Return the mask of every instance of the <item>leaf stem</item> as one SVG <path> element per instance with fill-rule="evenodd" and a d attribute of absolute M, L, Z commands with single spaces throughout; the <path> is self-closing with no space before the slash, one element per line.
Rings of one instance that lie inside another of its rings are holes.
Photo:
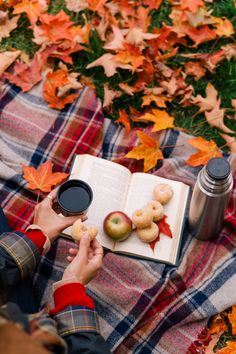
<path fill-rule="evenodd" d="M 37 194 L 36 205 L 39 203 L 40 194 L 40 190 L 38 190 Z"/>
<path fill-rule="evenodd" d="M 160 146 L 160 149 L 170 148 L 181 147 L 185 145 L 183 144 L 179 144 L 181 145 L 170 145 Z"/>

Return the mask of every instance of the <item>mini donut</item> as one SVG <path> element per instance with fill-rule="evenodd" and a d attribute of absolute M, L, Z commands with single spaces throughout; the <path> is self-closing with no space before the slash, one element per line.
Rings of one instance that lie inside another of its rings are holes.
<path fill-rule="evenodd" d="M 135 226 L 140 229 L 145 228 L 151 224 L 153 220 L 153 213 L 151 209 L 149 208 L 143 208 L 138 210 L 137 210 L 133 213 L 132 217 L 132 221 Z"/>
<path fill-rule="evenodd" d="M 173 190 L 171 186 L 167 184 L 161 183 L 163 184 L 159 184 L 154 188 L 153 193 L 153 199 L 160 202 L 163 205 L 167 204 L 169 202 L 173 195 Z"/>
<path fill-rule="evenodd" d="M 164 216 L 164 210 L 163 206 L 160 202 L 153 200 L 148 203 L 147 206 L 149 208 L 153 211 L 153 221 L 156 222 L 162 220 Z"/>
<path fill-rule="evenodd" d="M 72 230 L 71 231 L 73 240 L 80 241 L 84 233 L 85 235 L 86 231 L 89 235 L 91 241 L 95 239 L 97 235 L 98 231 L 96 227 L 88 227 L 84 224 L 82 223 L 81 219 L 77 219 L 72 226 Z"/>
<path fill-rule="evenodd" d="M 159 229 L 156 223 L 152 222 L 148 227 L 141 229 L 137 229 L 137 233 L 141 241 L 148 243 L 153 241 L 158 237 L 158 233 Z"/>

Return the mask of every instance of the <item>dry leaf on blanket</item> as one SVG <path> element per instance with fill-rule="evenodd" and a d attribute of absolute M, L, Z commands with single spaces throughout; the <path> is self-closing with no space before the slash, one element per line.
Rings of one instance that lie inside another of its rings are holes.
<path fill-rule="evenodd" d="M 107 83 L 105 83 L 104 86 L 104 91 L 103 108 L 108 107 L 112 104 L 113 100 L 114 99 L 120 96 L 121 94 L 121 92 L 115 90 L 109 89 L 109 87 Z"/>
<path fill-rule="evenodd" d="M 78 97 L 79 92 L 72 93 L 68 94 L 69 90 L 73 89 L 77 90 L 83 86 L 76 80 L 76 79 L 72 72 L 69 74 L 66 68 L 60 69 L 53 72 L 49 72 L 47 75 L 43 85 L 43 96 L 45 100 L 49 103 L 49 107 L 53 108 L 60 109 L 64 108 L 66 104 L 71 103 Z"/>
<path fill-rule="evenodd" d="M 222 157 L 222 153 L 219 150 L 216 144 L 213 140 L 208 141 L 201 137 L 196 137 L 198 138 L 193 138 L 188 140 L 188 143 L 194 147 L 195 148 L 200 150 L 200 151 L 192 155 L 187 159 L 186 163 L 191 166 L 194 167 L 207 164 L 207 163 L 211 158 L 216 157 Z"/>
<path fill-rule="evenodd" d="M 131 130 L 131 127 L 130 120 L 128 116 L 128 115 L 125 110 L 120 110 L 119 113 L 119 118 L 114 122 L 117 123 L 122 123 L 124 125 L 127 132 L 128 134 Z"/>
<path fill-rule="evenodd" d="M 37 190 L 37 189 L 43 192 L 50 192 L 52 188 L 52 186 L 54 186 L 58 184 L 68 177 L 68 173 L 56 172 L 52 172 L 53 165 L 51 161 L 49 159 L 48 161 L 39 166 L 38 169 L 33 168 L 35 167 L 26 166 L 22 164 L 22 168 L 24 173 L 23 177 L 28 183 L 28 188 L 33 190 Z"/>
<path fill-rule="evenodd" d="M 141 142 L 142 143 L 138 146 L 134 147 L 130 152 L 125 155 L 126 158 L 131 158 L 138 159 L 136 160 L 144 159 L 144 172 L 146 172 L 156 166 L 157 161 L 161 159 L 161 160 L 164 159 L 163 155 L 159 147 L 160 146 L 158 141 L 154 139 L 150 136 L 142 132 L 143 131 L 138 131 L 137 134 L 138 137 Z"/>
<path fill-rule="evenodd" d="M 20 49 L 15 51 L 7 51 L 0 53 L 0 76 L 4 73 L 7 68 L 12 64 L 21 53 Z"/>

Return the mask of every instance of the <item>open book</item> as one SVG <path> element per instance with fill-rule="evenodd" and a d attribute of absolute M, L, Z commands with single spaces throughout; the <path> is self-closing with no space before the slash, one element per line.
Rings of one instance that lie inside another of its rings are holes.
<path fill-rule="evenodd" d="M 128 254 L 139 257 L 176 265 L 181 241 L 182 232 L 185 220 L 185 215 L 188 198 L 189 188 L 186 184 L 176 181 L 145 173 L 132 173 L 125 167 L 116 163 L 100 158 L 85 154 L 83 155 L 76 155 L 74 161 L 71 171 L 70 178 L 84 180 L 90 185 L 93 191 L 93 200 L 88 211 L 86 225 L 98 227 L 99 232 L 97 238 L 100 243 L 106 248 L 118 253 Z M 173 188 L 174 194 L 171 200 L 164 207 L 164 212 L 167 217 L 167 222 L 170 226 L 172 232 L 173 238 L 168 237 L 163 234 L 160 235 L 160 239 L 155 245 L 154 251 L 149 244 L 141 241 L 134 231 L 127 239 L 121 242 L 115 242 L 106 235 L 103 230 L 103 221 L 107 214 L 113 211 L 124 211 L 131 219 L 133 212 L 145 206 L 148 202 L 152 200 L 152 192 L 155 186 L 160 183 L 167 183 Z M 62 236 L 71 237 L 71 227 L 63 231 Z"/>

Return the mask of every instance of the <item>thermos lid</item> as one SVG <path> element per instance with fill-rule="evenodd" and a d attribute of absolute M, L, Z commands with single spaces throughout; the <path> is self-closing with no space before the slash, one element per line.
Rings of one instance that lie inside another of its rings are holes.
<path fill-rule="evenodd" d="M 208 174 L 211 178 L 216 180 L 220 180 L 224 179 L 228 177 L 231 171 L 231 168 L 229 162 L 225 159 L 220 157 L 216 157 L 211 159 L 210 159 L 206 166 L 206 170 Z"/>

